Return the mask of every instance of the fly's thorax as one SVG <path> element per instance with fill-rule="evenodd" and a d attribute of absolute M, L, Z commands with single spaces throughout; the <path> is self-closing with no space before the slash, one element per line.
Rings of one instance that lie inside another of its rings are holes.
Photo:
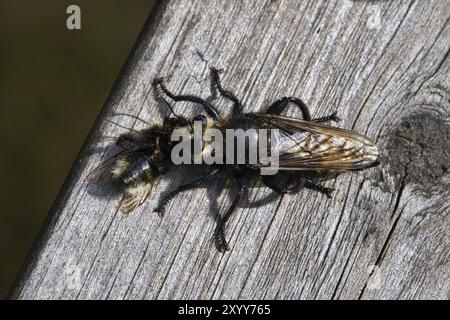
<path fill-rule="evenodd" d="M 239 118 L 231 123 L 232 126 L 224 130 L 225 134 L 225 145 L 226 163 L 243 164 L 257 167 L 264 166 L 271 154 L 271 149 L 272 129 L 262 128 L 249 121 L 245 118 Z"/>
<path fill-rule="evenodd" d="M 264 150 L 270 145 L 270 130 L 258 127 L 255 124 L 244 117 L 236 117 L 225 120 L 212 120 L 202 115 L 194 117 L 190 127 L 182 130 L 173 131 L 172 137 L 173 145 L 171 152 L 171 157 L 172 163 L 176 165 L 185 164 L 258 164 L 260 159 L 259 155 L 261 150 L 261 141 L 264 140 Z M 267 151 L 263 154 L 267 155 Z"/>

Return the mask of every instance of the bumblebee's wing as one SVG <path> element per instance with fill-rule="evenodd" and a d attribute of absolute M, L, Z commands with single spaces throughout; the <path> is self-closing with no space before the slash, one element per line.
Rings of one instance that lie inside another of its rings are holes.
<path fill-rule="evenodd" d="M 102 180 L 107 181 L 111 179 L 120 179 L 129 168 L 130 164 L 130 156 L 133 152 L 133 150 L 124 150 L 106 160 L 89 173 L 89 179 L 96 181 Z M 143 178 L 125 186 L 124 192 L 120 208 L 122 212 L 127 214 L 141 205 L 146 199 L 151 191 L 152 187 L 151 181 L 150 181 Z"/>
<path fill-rule="evenodd" d="M 118 176 L 125 171 L 128 165 L 127 160 L 131 151 L 127 150 L 124 150 L 107 159 L 95 168 L 88 174 L 88 178 L 92 181 L 99 181 L 104 179 L 107 180 Z"/>
<path fill-rule="evenodd" d="M 271 142 L 273 150 L 278 156 L 278 169 L 283 170 L 323 170 L 340 171 L 364 168 L 372 164 L 376 161 L 378 154 L 377 149 L 373 142 L 368 138 L 360 134 L 347 130 L 316 123 L 293 118 L 269 114 L 253 114 L 248 116 L 261 128 L 280 129 L 275 132 L 275 141 Z"/>
<path fill-rule="evenodd" d="M 123 195 L 120 209 L 123 213 L 127 214 L 129 213 L 144 203 L 146 199 L 150 193 L 152 189 L 152 184 L 148 181 L 140 180 L 133 184 L 126 187 Z"/>

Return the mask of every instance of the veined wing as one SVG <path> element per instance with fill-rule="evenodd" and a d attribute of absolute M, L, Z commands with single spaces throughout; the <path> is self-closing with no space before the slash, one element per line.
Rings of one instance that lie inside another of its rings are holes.
<path fill-rule="evenodd" d="M 378 151 L 373 141 L 363 135 L 347 130 L 303 120 L 270 114 L 249 114 L 248 116 L 260 127 L 273 129 L 277 129 L 274 136 L 275 141 L 271 141 L 272 149 L 278 157 L 278 169 L 283 170 L 322 170 L 339 171 L 366 168 L 375 162 L 378 156 Z M 274 163 L 273 158 L 270 162 Z"/>
<path fill-rule="evenodd" d="M 132 165 L 131 161 L 134 150 L 124 150 L 113 156 L 108 159 L 91 171 L 88 178 L 94 181 L 106 180 L 105 182 L 110 181 L 113 179 L 117 179 L 124 184 L 124 192 L 121 203 L 120 209 L 123 213 L 127 214 L 143 204 L 149 195 L 152 189 L 152 184 L 149 176 L 134 178 L 132 182 L 128 183 L 125 178 L 130 171 Z"/>

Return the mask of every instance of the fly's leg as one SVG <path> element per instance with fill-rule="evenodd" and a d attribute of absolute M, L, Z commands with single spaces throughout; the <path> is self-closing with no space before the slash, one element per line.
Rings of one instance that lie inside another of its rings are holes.
<path fill-rule="evenodd" d="M 277 181 L 271 176 L 262 176 L 262 180 L 265 185 L 274 191 L 280 194 L 293 193 L 295 193 L 299 191 L 301 187 L 301 182 L 297 181 L 293 184 L 285 183 L 287 184 L 282 184 Z"/>
<path fill-rule="evenodd" d="M 239 99 L 230 91 L 224 89 L 221 84 L 220 75 L 223 71 L 222 69 L 217 69 L 213 67 L 211 67 L 212 78 L 215 86 L 216 86 L 222 96 L 234 102 L 233 110 L 233 114 L 241 114 L 243 111 L 243 105 Z"/>
<path fill-rule="evenodd" d="M 282 99 L 278 100 L 271 105 L 267 110 L 266 113 L 280 115 L 282 111 L 284 111 L 288 105 L 289 103 L 293 103 L 300 108 L 301 111 L 303 116 L 303 119 L 307 121 L 311 121 L 311 118 L 308 107 L 306 105 L 301 99 L 293 97 L 283 97 Z"/>
<path fill-rule="evenodd" d="M 342 120 L 337 116 L 337 112 L 335 112 L 330 115 L 326 116 L 320 118 L 312 119 L 312 121 L 318 123 L 322 123 L 330 121 L 338 122 Z"/>
<path fill-rule="evenodd" d="M 183 191 L 199 187 L 200 186 L 205 183 L 207 179 L 204 177 L 199 178 L 199 179 L 189 183 L 182 185 L 179 186 L 162 197 L 163 198 L 159 201 L 159 205 L 153 211 L 158 213 L 159 217 L 164 217 L 165 213 L 165 209 L 170 200 L 174 198 L 177 194 Z"/>
<path fill-rule="evenodd" d="M 154 86 L 176 102 L 180 101 L 184 101 L 196 103 L 202 105 L 206 113 L 212 118 L 216 120 L 220 118 L 218 112 L 213 105 L 212 105 L 198 96 L 190 95 L 176 95 L 169 91 L 165 85 L 163 78 L 156 78 L 154 81 Z"/>
<path fill-rule="evenodd" d="M 302 113 L 304 120 L 308 121 L 312 121 L 317 123 L 321 123 L 331 121 L 339 122 L 341 119 L 338 117 L 336 112 L 330 115 L 321 118 L 311 119 L 308 107 L 306 105 L 301 99 L 293 97 L 285 97 L 273 103 L 268 109 L 266 113 L 279 115 L 288 105 L 290 101 L 299 107 Z"/>
<path fill-rule="evenodd" d="M 367 169 L 376 167 L 382 163 L 378 160 L 377 160 L 372 163 L 373 164 L 368 165 L 363 168 L 353 169 L 350 171 L 362 171 Z"/>
<path fill-rule="evenodd" d="M 329 188 L 325 187 L 319 183 L 312 180 L 306 179 L 304 181 L 304 187 L 309 189 L 314 190 L 326 195 L 329 198 L 333 197 L 331 195 L 331 194 L 334 190 L 333 188 Z"/>
<path fill-rule="evenodd" d="M 225 226 L 227 222 L 235 210 L 237 206 L 238 203 L 242 197 L 244 190 L 239 190 L 239 192 L 235 197 L 231 205 L 223 217 L 221 217 L 217 224 L 216 231 L 216 246 L 218 251 L 222 253 L 223 253 L 230 250 L 230 248 L 227 241 L 226 242 L 225 231 Z"/>
<path fill-rule="evenodd" d="M 174 198 L 177 194 L 183 191 L 196 188 L 206 183 L 210 179 L 215 176 L 219 173 L 219 169 L 215 169 L 209 173 L 201 176 L 197 179 L 189 183 L 181 185 L 176 188 L 165 195 L 160 199 L 158 207 L 153 210 L 158 213 L 160 217 L 164 217 L 165 213 L 165 209 L 170 200 Z"/>
<path fill-rule="evenodd" d="M 239 190 L 237 195 L 236 195 L 227 211 L 222 218 L 220 217 L 216 227 L 216 238 L 215 238 L 217 250 L 222 253 L 231 250 L 226 240 L 225 231 L 225 227 L 227 222 L 232 215 L 236 208 L 238 203 L 243 197 L 248 187 L 241 177 L 237 176 L 237 178 L 239 185 Z"/>
<path fill-rule="evenodd" d="M 289 183 L 281 184 L 273 178 L 266 177 L 262 177 L 263 183 L 271 189 L 280 194 L 293 193 L 297 192 L 303 187 L 317 191 L 324 194 L 329 198 L 331 198 L 331 194 L 334 189 L 325 187 L 317 182 L 307 179 L 302 179 L 298 181 L 291 185 Z"/>

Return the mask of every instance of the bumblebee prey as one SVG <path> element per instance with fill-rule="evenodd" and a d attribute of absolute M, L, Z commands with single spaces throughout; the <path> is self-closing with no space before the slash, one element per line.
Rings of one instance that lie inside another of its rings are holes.
<path fill-rule="evenodd" d="M 273 175 L 263 175 L 260 170 L 265 166 L 261 161 L 250 164 L 246 155 L 243 162 L 202 164 L 203 173 L 191 182 L 178 186 L 160 198 L 158 207 L 154 210 L 163 216 L 170 200 L 183 191 L 200 187 L 213 178 L 225 175 L 237 186 L 238 190 L 226 212 L 218 218 L 215 239 L 217 248 L 221 253 L 230 249 L 225 236 L 225 225 L 235 210 L 239 202 L 245 195 L 251 181 L 257 179 L 277 193 L 294 193 L 303 188 L 311 189 L 330 197 L 333 190 L 322 185 L 319 181 L 330 174 L 351 170 L 360 170 L 377 164 L 378 150 L 372 140 L 358 133 L 323 124 L 328 122 L 340 120 L 335 113 L 321 118 L 312 118 L 307 107 L 300 98 L 285 97 L 273 103 L 264 113 L 245 113 L 243 103 L 231 92 L 222 87 L 220 76 L 221 70 L 211 68 L 213 84 L 222 96 L 233 103 L 232 115 L 226 119 L 221 115 L 213 104 L 195 95 L 177 95 L 168 90 L 162 78 L 158 78 L 153 81 L 162 99 L 170 109 L 173 116 L 166 117 L 161 125 L 154 125 L 142 131 L 134 131 L 121 135 L 115 142 L 120 149 L 119 153 L 107 160 L 93 171 L 93 176 L 108 174 L 124 186 L 124 193 L 121 208 L 123 212 L 128 213 L 142 204 L 149 194 L 153 180 L 167 172 L 176 165 L 173 160 L 173 152 L 181 142 L 171 136 L 176 130 L 185 129 L 189 134 L 193 133 L 195 123 L 200 123 L 203 130 L 214 129 L 224 133 L 228 130 L 266 129 L 270 132 L 267 142 L 272 153 L 277 155 L 276 167 L 277 173 Z M 183 101 L 200 104 L 205 112 L 190 119 L 175 114 L 164 95 L 175 102 Z M 290 103 L 299 108 L 303 119 L 283 116 L 281 114 Z M 211 147 L 211 141 L 204 141 L 200 148 L 201 154 Z M 246 142 L 245 152 L 252 146 Z M 256 134 L 256 141 L 261 138 Z M 194 157 L 193 153 L 187 157 Z"/>

